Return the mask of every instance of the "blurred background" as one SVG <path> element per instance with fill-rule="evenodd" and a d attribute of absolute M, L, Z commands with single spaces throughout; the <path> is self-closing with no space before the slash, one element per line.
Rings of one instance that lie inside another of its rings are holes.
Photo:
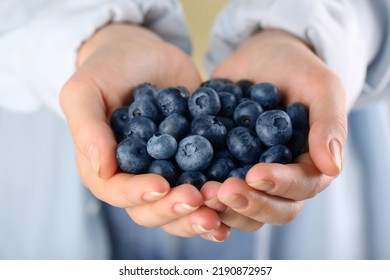
<path fill-rule="evenodd" d="M 207 74 L 203 66 L 203 58 L 207 49 L 211 29 L 214 21 L 218 13 L 221 9 L 229 0 L 195 0 L 181 0 L 186 18 L 190 34 L 192 39 L 193 49 L 193 58 L 201 74 L 204 81 L 207 77 Z"/>

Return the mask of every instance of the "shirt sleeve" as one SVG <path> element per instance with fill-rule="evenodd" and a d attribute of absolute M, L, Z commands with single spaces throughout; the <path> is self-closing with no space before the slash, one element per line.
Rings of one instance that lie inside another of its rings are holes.
<path fill-rule="evenodd" d="M 92 0 L 44 1 L 40 0 L 32 3 L 40 3 L 39 7 L 31 8 L 30 2 L 21 8 L 30 7 L 32 13 L 20 12 L 20 7 L 9 5 L 0 5 L 0 14 L 10 12 L 14 14 L 21 19 L 13 25 L 9 23 L 5 31 L 0 24 L 0 52 L 8 54 L 0 59 L 0 107 L 20 112 L 31 112 L 45 106 L 62 115 L 59 103 L 59 93 L 63 85 L 76 69 L 76 59 L 79 46 L 99 28 L 113 22 L 129 22 L 142 25 L 154 31 L 167 41 L 177 46 L 187 53 L 191 52 L 190 41 L 184 19 L 181 5 L 177 0 Z"/>
<path fill-rule="evenodd" d="M 272 28 L 282 29 L 302 39 L 314 48 L 316 53 L 343 82 L 347 95 L 347 109 L 350 111 L 363 89 L 367 72 L 367 68 L 377 54 L 383 39 L 384 28 L 382 24 L 377 5 L 378 1 L 354 0 L 321 0 L 317 1 L 307 0 L 286 1 L 282 0 L 265 1 L 249 0 L 232 0 L 219 14 L 213 28 L 208 52 L 205 59 L 206 68 L 210 73 L 213 68 L 255 32 L 263 29 Z"/>

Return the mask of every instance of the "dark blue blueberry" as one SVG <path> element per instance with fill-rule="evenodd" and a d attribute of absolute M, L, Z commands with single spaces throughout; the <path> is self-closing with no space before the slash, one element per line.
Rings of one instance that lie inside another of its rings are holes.
<path fill-rule="evenodd" d="M 177 86 L 177 87 L 180 91 L 181 96 L 185 99 L 187 100 L 189 98 L 190 94 L 189 90 L 186 87 L 182 86 Z"/>
<path fill-rule="evenodd" d="M 120 107 L 113 112 L 110 118 L 110 123 L 111 129 L 112 129 L 118 143 L 123 140 L 126 136 L 126 128 L 128 127 L 130 118 L 129 119 L 128 111 L 128 107 Z"/>
<path fill-rule="evenodd" d="M 148 174 L 149 173 L 157 174 L 163 177 L 169 182 L 172 187 L 175 185 L 177 174 L 176 168 L 174 166 L 170 161 L 166 160 L 155 160 L 150 163 L 148 170 Z"/>
<path fill-rule="evenodd" d="M 218 121 L 222 123 L 226 128 L 228 132 L 236 126 L 236 125 L 233 119 L 228 118 L 219 116 L 217 116 Z"/>
<path fill-rule="evenodd" d="M 215 159 L 224 158 L 230 159 L 234 161 L 236 159 L 233 155 L 229 150 L 227 147 L 225 147 L 220 149 L 216 151 L 215 150 L 214 157 Z"/>
<path fill-rule="evenodd" d="M 178 114 L 172 114 L 167 117 L 160 123 L 159 128 L 158 128 L 160 133 L 172 135 L 178 142 L 188 134 L 190 129 L 190 125 L 186 117 L 182 115 Z"/>
<path fill-rule="evenodd" d="M 268 146 L 274 146 L 280 144 L 286 144 L 290 139 L 293 133 L 293 130 L 291 120 L 288 114 L 281 110 L 271 110 L 265 112 L 261 114 L 257 120 L 256 125 L 256 132 L 258 136 L 263 143 Z"/>
<path fill-rule="evenodd" d="M 274 84 L 268 83 L 259 83 L 252 86 L 250 92 L 250 98 L 262 106 L 264 110 L 268 110 L 275 109 L 280 102 L 281 100 L 281 94 L 279 90 Z"/>
<path fill-rule="evenodd" d="M 160 110 L 161 114 L 165 117 L 174 113 L 182 114 L 186 112 L 187 108 L 187 101 L 182 95 L 182 93 L 180 89 L 173 87 L 169 87 L 160 91 L 156 99 L 156 101 L 157 105 Z"/>
<path fill-rule="evenodd" d="M 236 127 L 229 132 L 227 136 L 227 145 L 230 152 L 240 161 L 247 163 L 253 163 L 258 161 L 261 151 L 261 144 L 260 140 L 253 131 L 247 128 L 243 127 Z"/>
<path fill-rule="evenodd" d="M 251 81 L 246 79 L 241 79 L 243 80 L 240 80 L 235 84 L 239 86 L 242 92 L 244 98 L 250 98 L 250 88 L 255 84 Z"/>
<path fill-rule="evenodd" d="M 219 158 L 215 160 L 214 160 L 207 169 L 207 178 L 210 180 L 221 182 L 228 178 L 228 174 L 235 168 L 235 164 L 233 160 L 228 158 Z"/>
<path fill-rule="evenodd" d="M 198 116 L 205 115 L 217 115 L 220 110 L 221 106 L 220 100 L 218 95 L 214 89 L 205 87 L 201 87 L 196 90 L 188 99 L 188 108 L 192 117 L 194 118 Z"/>
<path fill-rule="evenodd" d="M 307 146 L 308 130 L 304 129 L 294 129 L 292 137 L 286 145 L 289 147 L 292 153 L 293 158 L 295 158 L 303 153 L 307 150 Z"/>
<path fill-rule="evenodd" d="M 133 90 L 133 99 L 136 100 L 143 100 L 151 102 L 155 102 L 155 98 L 156 98 L 158 93 L 160 90 L 158 87 L 149 83 L 143 83 L 139 85 Z"/>
<path fill-rule="evenodd" d="M 292 162 L 292 154 L 289 148 L 283 145 L 277 145 L 269 148 L 265 151 L 264 151 L 260 157 L 259 162 L 264 163 L 274 163 L 287 164 L 291 162 Z"/>
<path fill-rule="evenodd" d="M 150 102 L 147 100 L 139 99 L 141 100 L 136 100 L 130 104 L 129 109 L 129 117 L 132 118 L 141 116 L 146 117 L 157 123 L 158 122 L 160 121 L 161 117 L 159 110 L 154 102 Z"/>
<path fill-rule="evenodd" d="M 218 92 L 219 91 L 226 85 L 228 84 L 232 84 L 233 83 L 231 80 L 224 78 L 213 78 L 206 81 L 201 84 L 201 87 L 206 87 L 211 88 Z"/>
<path fill-rule="evenodd" d="M 246 100 L 237 105 L 237 106 L 234 111 L 234 119 L 236 123 L 240 126 L 245 126 L 243 127 L 251 128 L 255 127 L 257 118 L 258 118 L 263 111 L 263 108 L 257 103 L 251 100 Z"/>
<path fill-rule="evenodd" d="M 246 175 L 249 170 L 252 166 L 253 165 L 247 165 L 245 166 L 233 169 L 228 175 L 228 178 L 233 177 L 241 178 L 241 179 L 245 180 Z"/>
<path fill-rule="evenodd" d="M 232 84 L 227 84 L 224 86 L 218 91 L 216 92 L 227 92 L 232 93 L 235 97 L 238 103 L 243 97 L 243 93 L 241 89 L 238 85 L 231 83 Z"/>
<path fill-rule="evenodd" d="M 207 178 L 202 172 L 198 171 L 188 171 L 181 173 L 176 182 L 176 185 L 186 184 L 190 184 L 194 186 L 198 189 L 200 190 L 203 185 L 207 182 Z"/>
<path fill-rule="evenodd" d="M 289 103 L 286 109 L 287 114 L 289 115 L 292 123 L 293 129 L 303 129 L 307 130 L 309 128 L 308 111 L 307 107 L 303 104 L 299 102 Z"/>
<path fill-rule="evenodd" d="M 129 137 L 120 142 L 118 145 L 116 153 L 116 158 L 119 166 L 121 170 L 127 173 L 135 174 L 139 174 L 143 173 L 147 170 L 152 159 L 147 152 L 146 146 L 146 142 L 140 138 L 133 137 Z"/>
<path fill-rule="evenodd" d="M 153 121 L 146 117 L 138 116 L 140 117 L 134 117 L 130 119 L 128 125 L 125 129 L 125 133 L 126 137 L 138 137 L 144 140 L 144 141 L 148 141 L 157 131 L 157 127 Z"/>
<path fill-rule="evenodd" d="M 223 143 L 226 137 L 227 131 L 226 127 L 219 121 L 217 117 L 213 116 L 200 116 L 193 119 L 191 123 L 191 135 L 200 135 L 206 138 L 213 144 Z"/>
<path fill-rule="evenodd" d="M 218 93 L 220 100 L 221 104 L 221 108 L 219 112 L 219 116 L 230 118 L 234 117 L 233 116 L 234 110 L 237 104 L 238 104 L 237 99 L 232 93 L 226 92 L 220 92 Z"/>
<path fill-rule="evenodd" d="M 175 158 L 178 165 L 183 171 L 199 171 L 203 170 L 207 168 L 211 162 L 213 155 L 213 149 L 211 144 L 205 137 L 198 135 L 192 135 L 186 137 L 179 142 L 178 149 Z"/>
<path fill-rule="evenodd" d="M 177 150 L 177 144 L 178 146 L 176 139 L 172 136 L 168 134 L 163 134 L 157 133 L 151 137 L 147 143 L 147 150 L 150 156 L 151 156 L 156 159 L 168 159 L 174 156 Z"/>

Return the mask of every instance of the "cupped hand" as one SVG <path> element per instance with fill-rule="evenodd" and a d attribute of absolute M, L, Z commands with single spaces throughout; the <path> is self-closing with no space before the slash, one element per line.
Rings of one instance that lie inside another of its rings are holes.
<path fill-rule="evenodd" d="M 112 112 L 119 107 L 127 104 L 131 101 L 130 93 L 139 83 L 148 82 L 160 87 L 177 86 L 182 85 L 193 91 L 200 83 L 200 77 L 191 59 L 180 50 L 164 41 L 153 33 L 142 27 L 126 24 L 112 24 L 102 28 L 83 44 L 79 50 L 77 70 L 65 85 L 61 93 L 61 105 L 74 140 L 77 165 L 82 180 L 96 197 L 116 207 L 126 208 L 128 214 L 138 224 L 149 227 L 161 227 L 168 232 L 180 236 L 206 235 L 211 239 L 223 240 L 228 237 L 229 228 L 221 223 L 217 213 L 213 210 L 203 206 L 202 196 L 196 188 L 190 185 L 184 185 L 171 189 L 168 182 L 160 176 L 152 174 L 132 175 L 117 171 L 116 152 L 117 144 L 109 124 L 109 119 Z"/>
<path fill-rule="evenodd" d="M 201 190 L 207 206 L 220 212 L 220 217 L 224 224 L 247 231 L 252 231 L 258 229 L 265 223 L 280 225 L 288 223 L 296 217 L 302 208 L 304 200 L 313 197 L 328 187 L 334 178 L 341 172 L 343 157 L 343 149 L 347 135 L 347 124 L 346 99 L 342 84 L 336 75 L 318 57 L 309 46 L 297 38 L 285 32 L 278 30 L 264 30 L 254 35 L 244 43 L 214 70 L 213 77 L 223 77 L 236 81 L 242 79 L 248 79 L 254 82 L 271 82 L 278 86 L 282 94 L 282 99 L 288 103 L 298 101 L 306 105 L 309 110 L 309 120 L 310 128 L 308 138 L 308 151 L 297 158 L 294 163 L 285 165 L 279 164 L 259 163 L 250 169 L 244 181 L 236 178 L 231 178 L 222 183 L 209 182 Z"/>

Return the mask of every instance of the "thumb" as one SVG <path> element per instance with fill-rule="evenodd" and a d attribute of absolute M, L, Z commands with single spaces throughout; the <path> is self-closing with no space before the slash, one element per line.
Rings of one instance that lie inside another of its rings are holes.
<path fill-rule="evenodd" d="M 322 173 L 332 177 L 337 176 L 341 172 L 344 152 L 344 147 L 347 136 L 347 112 L 345 106 L 345 95 L 341 86 L 330 82 L 331 88 L 318 94 L 317 98 L 310 104 L 310 129 L 308 138 L 310 155 L 314 163 Z"/>
<path fill-rule="evenodd" d="M 117 164 L 115 159 L 116 149 L 117 145 L 112 131 L 109 125 L 106 114 L 107 110 L 101 91 L 93 82 L 88 82 L 74 75 L 64 87 L 61 93 L 61 106 L 66 117 L 77 151 L 87 158 L 92 168 L 96 175 L 104 179 L 111 177 L 117 171 Z"/>

